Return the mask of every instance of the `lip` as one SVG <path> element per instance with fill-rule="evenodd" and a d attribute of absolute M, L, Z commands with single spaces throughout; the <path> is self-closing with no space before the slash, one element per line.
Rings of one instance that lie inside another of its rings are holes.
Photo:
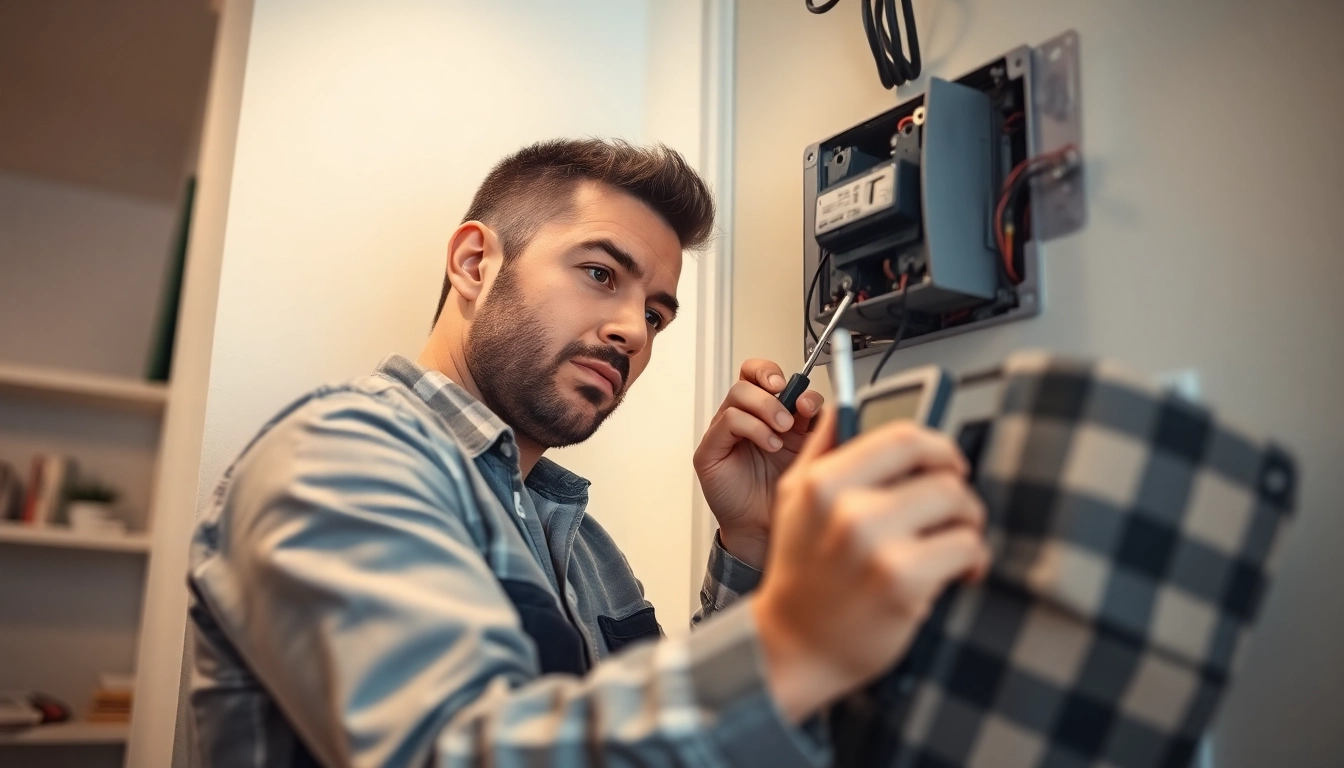
<path fill-rule="evenodd" d="M 595 374 L 607 383 L 610 394 L 614 395 L 620 389 L 622 382 L 622 377 L 616 369 L 607 363 L 587 358 L 574 358 L 570 361 L 577 366 L 585 369 Z"/>

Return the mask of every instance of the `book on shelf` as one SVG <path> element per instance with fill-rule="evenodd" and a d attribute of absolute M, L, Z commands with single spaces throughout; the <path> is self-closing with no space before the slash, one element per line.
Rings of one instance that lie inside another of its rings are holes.
<path fill-rule="evenodd" d="M 109 723 L 129 723 L 134 687 L 134 676 L 103 673 L 99 677 L 100 683 L 93 693 L 86 719 L 90 722 Z"/>
<path fill-rule="evenodd" d="M 75 474 L 74 462 L 70 458 L 55 454 L 37 454 L 31 460 L 29 480 L 22 508 L 21 519 L 23 523 L 36 526 L 62 522 L 67 492 Z"/>
<path fill-rule="evenodd" d="M 60 521 L 63 517 L 63 510 L 68 486 L 74 474 L 71 460 L 63 456 L 46 453 L 43 457 L 44 467 L 44 483 L 43 492 L 35 523 L 41 525 L 47 525 Z"/>
<path fill-rule="evenodd" d="M 41 493 L 41 486 L 43 463 L 40 455 L 34 455 L 30 461 L 30 466 L 28 480 L 25 487 L 26 491 L 22 505 L 19 520 L 26 524 L 31 524 L 34 518 Z"/>
<path fill-rule="evenodd" d="M 8 462 L 0 461 L 0 520 L 16 521 L 21 518 L 24 498 L 22 484 L 18 469 Z"/>
<path fill-rule="evenodd" d="M 38 453 L 32 460 L 28 469 L 28 482 L 16 515 L 7 517 L 31 526 L 45 526 L 69 522 L 66 518 L 66 504 L 78 473 L 78 464 L 68 456 L 61 456 L 54 453 Z M 0 472 L 0 505 L 4 502 L 3 472 Z"/>

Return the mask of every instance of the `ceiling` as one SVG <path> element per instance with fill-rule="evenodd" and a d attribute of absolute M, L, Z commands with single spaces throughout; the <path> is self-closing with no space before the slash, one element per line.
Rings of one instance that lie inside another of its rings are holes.
<path fill-rule="evenodd" d="M 214 43 L 216 17 L 208 0 L 0 0 L 0 169 L 137 197 L 175 201 L 180 193 L 186 164 L 200 125 Z"/>

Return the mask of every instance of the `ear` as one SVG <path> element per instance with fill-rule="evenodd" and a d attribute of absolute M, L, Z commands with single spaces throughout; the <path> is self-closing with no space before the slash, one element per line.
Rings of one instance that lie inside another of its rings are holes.
<path fill-rule="evenodd" d="M 496 267 L 501 254 L 498 238 L 489 227 L 477 221 L 463 222 L 454 232 L 448 244 L 447 275 L 454 292 L 467 301 L 475 301 L 480 295 L 485 285 L 486 277 L 492 267 Z M 497 264 L 486 266 L 493 259 Z"/>

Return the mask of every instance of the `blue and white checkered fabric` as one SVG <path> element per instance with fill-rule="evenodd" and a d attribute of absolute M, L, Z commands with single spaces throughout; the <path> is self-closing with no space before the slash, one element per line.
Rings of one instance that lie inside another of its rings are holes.
<path fill-rule="evenodd" d="M 1273 551 L 1295 501 L 1295 463 L 1282 449 L 1114 367 L 1025 353 L 1008 360 L 1001 412 L 986 426 L 975 481 L 990 513 L 988 533 L 996 561 L 985 583 L 948 591 L 897 671 L 841 708 L 835 718 L 838 765 L 919 767 L 962 766 L 1007 768 L 1093 766 L 1136 768 L 1188 765 L 1215 712 L 1266 590 Z"/>

